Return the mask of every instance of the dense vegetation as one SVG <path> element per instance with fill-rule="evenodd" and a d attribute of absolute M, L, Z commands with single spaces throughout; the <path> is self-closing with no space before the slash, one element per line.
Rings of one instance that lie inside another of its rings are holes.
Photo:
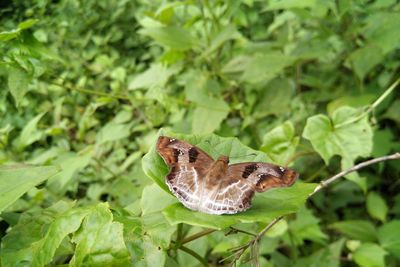
<path fill-rule="evenodd" d="M 1 266 L 177 266 L 237 265 L 284 266 L 395 266 L 400 265 L 400 160 L 384 161 L 351 173 L 309 198 L 317 183 L 363 161 L 400 151 L 400 95 L 396 87 L 400 74 L 400 4 L 394 0 L 371 1 L 355 0 L 184 1 L 72 0 L 3 1 L 0 6 L 0 207 Z M 300 173 L 300 179 L 293 187 L 268 191 L 255 197 L 253 209 L 237 215 L 215 216 L 193 212 L 185 208 L 170 194 L 163 180 L 168 169 L 153 149 L 159 133 L 185 139 L 202 148 L 215 158 L 222 154 L 230 155 L 232 162 L 265 161 L 292 167 Z M 285 216 L 263 235 L 255 236 L 276 217 Z M 247 249 L 233 249 L 248 244 Z"/>

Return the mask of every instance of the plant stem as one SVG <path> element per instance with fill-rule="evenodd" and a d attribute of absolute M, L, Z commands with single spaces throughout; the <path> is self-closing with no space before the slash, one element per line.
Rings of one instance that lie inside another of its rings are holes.
<path fill-rule="evenodd" d="M 205 230 L 200 232 L 192 235 L 188 237 L 183 239 L 181 242 L 182 245 L 187 243 L 204 236 L 209 234 L 217 230 L 213 229 L 207 229 Z"/>
<path fill-rule="evenodd" d="M 334 182 L 340 178 L 350 173 L 358 170 L 370 165 L 389 160 L 395 160 L 400 159 L 400 153 L 398 152 L 397 152 L 391 155 L 385 156 L 384 156 L 372 159 L 358 164 L 333 176 L 327 179 L 320 182 L 320 183 L 315 189 L 309 196 L 310 197 L 321 190 L 325 187 Z"/>
<path fill-rule="evenodd" d="M 356 122 L 361 119 L 368 115 L 371 112 L 392 92 L 397 86 L 400 82 L 400 78 L 398 78 L 380 97 L 363 112 L 359 115 L 349 120 L 339 124 L 335 126 L 335 128 L 339 128 L 353 123 Z"/>
<path fill-rule="evenodd" d="M 179 249 L 187 253 L 197 259 L 203 266 L 207 267 L 209 266 L 207 261 L 202 257 L 194 251 L 184 246 L 180 246 Z"/>

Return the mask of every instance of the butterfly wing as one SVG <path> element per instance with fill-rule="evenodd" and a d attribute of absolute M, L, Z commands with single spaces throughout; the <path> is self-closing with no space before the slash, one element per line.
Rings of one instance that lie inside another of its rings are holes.
<path fill-rule="evenodd" d="M 205 189 L 203 200 L 200 207 L 200 211 L 212 214 L 233 214 L 244 211 L 251 207 L 251 200 L 254 194 L 254 188 L 243 179 L 238 178 L 234 177 L 225 176 L 225 177 L 220 178 L 218 185 L 213 188 Z"/>
<path fill-rule="evenodd" d="M 228 171 L 228 175 L 229 179 L 237 179 L 239 178 L 244 180 L 253 187 L 255 191 L 259 192 L 263 192 L 271 188 L 282 187 L 287 187 L 292 185 L 298 177 L 298 173 L 288 168 L 286 168 L 272 164 L 259 162 L 258 163 L 252 162 L 244 163 L 233 164 L 229 166 Z"/>
<path fill-rule="evenodd" d="M 198 209 L 201 200 L 202 188 L 203 182 L 208 170 L 214 161 L 211 157 L 199 148 L 192 145 L 186 142 L 164 136 L 160 136 L 157 143 L 156 148 L 157 151 L 164 160 L 166 164 L 170 167 L 170 171 L 166 177 L 166 182 L 171 192 L 187 207 L 191 209 Z"/>

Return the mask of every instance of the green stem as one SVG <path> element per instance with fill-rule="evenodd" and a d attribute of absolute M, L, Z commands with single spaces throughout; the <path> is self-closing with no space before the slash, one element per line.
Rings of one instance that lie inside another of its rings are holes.
<path fill-rule="evenodd" d="M 180 246 L 179 249 L 187 253 L 197 259 L 203 266 L 207 267 L 209 266 L 207 261 L 202 257 L 194 251 L 184 246 Z"/>
<path fill-rule="evenodd" d="M 179 248 L 181 246 L 183 237 L 183 224 L 181 223 L 179 223 L 177 229 L 177 238 L 175 244 L 175 248 Z"/>
<path fill-rule="evenodd" d="M 213 229 L 207 229 L 205 230 L 200 232 L 183 239 L 181 242 L 182 245 L 187 243 L 204 236 L 209 234 L 217 230 Z"/>
<path fill-rule="evenodd" d="M 354 118 L 344 122 L 335 126 L 336 129 L 350 124 L 354 123 L 368 115 L 371 112 L 391 93 L 393 92 L 393 91 L 397 86 L 400 82 L 400 78 L 398 78 L 379 98 L 372 104 L 362 113 L 358 116 L 354 117 Z"/>

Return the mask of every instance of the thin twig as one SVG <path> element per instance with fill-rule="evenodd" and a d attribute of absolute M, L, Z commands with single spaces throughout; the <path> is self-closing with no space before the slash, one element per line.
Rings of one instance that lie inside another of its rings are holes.
<path fill-rule="evenodd" d="M 320 183 L 315 189 L 309 196 L 309 197 L 313 195 L 319 191 L 323 188 L 340 178 L 350 173 L 358 170 L 370 165 L 389 160 L 393 160 L 400 159 L 400 153 L 398 152 L 397 152 L 391 155 L 385 156 L 384 156 L 369 160 L 358 164 L 333 176 L 327 179 L 320 182 Z"/>
<path fill-rule="evenodd" d="M 394 154 L 373 159 L 360 163 L 331 177 L 325 180 L 321 181 L 319 185 L 315 189 L 308 197 L 308 199 L 315 194 L 330 184 L 350 173 L 357 171 L 367 166 L 375 164 L 381 162 L 391 160 L 395 160 L 400 159 L 400 152 L 393 153 Z M 260 233 L 246 244 L 239 247 L 233 250 L 234 254 L 229 257 L 234 257 L 234 259 L 229 266 L 233 266 L 233 265 L 243 254 L 248 248 L 258 243 L 265 234 L 270 229 L 281 220 L 285 217 L 283 216 L 278 216 L 265 227 L 263 229 Z"/>
<path fill-rule="evenodd" d="M 233 227 L 230 227 L 230 230 L 224 235 L 226 236 L 234 233 L 235 234 L 239 232 L 242 233 L 253 236 L 256 236 L 256 234 L 243 230 Z"/>

